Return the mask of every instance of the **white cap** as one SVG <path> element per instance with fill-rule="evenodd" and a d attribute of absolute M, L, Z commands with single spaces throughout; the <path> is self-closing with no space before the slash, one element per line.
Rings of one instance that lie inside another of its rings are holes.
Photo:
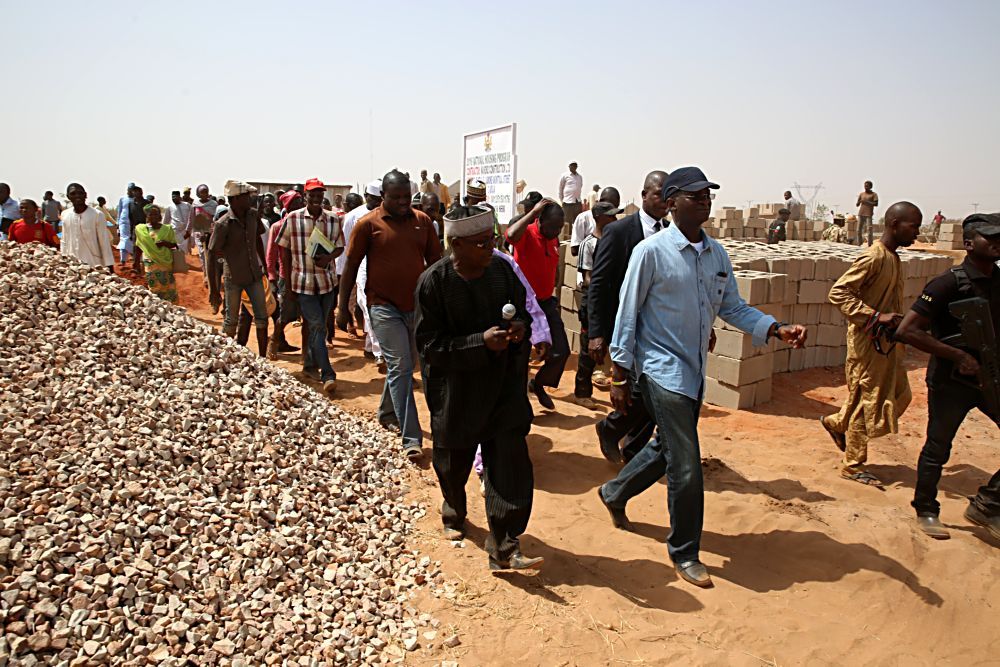
<path fill-rule="evenodd" d="M 235 180 L 228 180 L 224 187 L 224 194 L 227 198 L 237 196 L 244 194 L 252 194 L 257 192 L 257 188 L 241 181 Z"/>
<path fill-rule="evenodd" d="M 484 206 L 473 206 L 469 207 L 455 207 L 445 215 L 444 220 L 445 236 L 449 238 L 462 238 L 475 235 L 493 229 L 495 220 L 493 210 Z"/>
<path fill-rule="evenodd" d="M 381 179 L 377 179 L 367 184 L 365 192 L 369 195 L 379 197 L 383 196 L 382 188 L 382 184 Z"/>

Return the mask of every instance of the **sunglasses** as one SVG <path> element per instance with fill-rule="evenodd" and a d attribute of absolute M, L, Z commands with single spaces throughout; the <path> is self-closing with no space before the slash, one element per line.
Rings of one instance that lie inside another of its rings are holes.
<path fill-rule="evenodd" d="M 697 202 L 700 201 L 711 201 L 715 199 L 715 193 L 686 193 L 686 192 L 681 195 L 686 199 Z"/>

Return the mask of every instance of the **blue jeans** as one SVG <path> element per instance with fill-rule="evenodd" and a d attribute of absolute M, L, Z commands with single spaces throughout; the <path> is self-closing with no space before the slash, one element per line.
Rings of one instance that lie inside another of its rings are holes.
<path fill-rule="evenodd" d="M 650 379 L 646 374 L 638 380 L 646 408 L 656 423 L 658 430 L 657 437 L 649 442 L 620 472 L 616 478 L 603 486 L 602 495 L 609 506 L 624 509 L 629 500 L 654 484 L 666 473 L 668 484 L 668 508 L 671 529 L 667 539 L 668 553 L 675 564 L 698 559 L 704 512 L 704 489 L 697 429 L 701 403 L 681 394 L 666 390 Z"/>
<path fill-rule="evenodd" d="M 398 422 L 404 448 L 422 445 L 422 433 L 418 418 L 413 390 L 413 373 L 417 356 L 414 335 L 414 312 L 403 312 L 391 305 L 377 304 L 369 307 L 371 325 L 381 347 L 382 354 L 387 366 L 387 375 L 381 398 L 378 417 L 380 422 Z"/>
<path fill-rule="evenodd" d="M 303 318 L 308 326 L 308 336 L 305 360 L 320 369 L 321 378 L 323 382 L 336 379 L 336 375 L 329 360 L 329 355 L 326 343 L 326 323 L 334 303 L 336 292 L 332 291 L 324 294 L 312 295 L 296 293 L 297 302 Z"/>

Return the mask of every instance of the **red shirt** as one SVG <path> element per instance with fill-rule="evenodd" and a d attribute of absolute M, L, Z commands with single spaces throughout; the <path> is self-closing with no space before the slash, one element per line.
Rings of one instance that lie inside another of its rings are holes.
<path fill-rule="evenodd" d="M 538 300 L 542 301 L 553 297 L 556 285 L 556 277 L 559 260 L 559 238 L 547 239 L 542 235 L 537 218 L 529 224 L 521 237 L 516 243 L 512 243 L 514 258 L 535 293 Z"/>
<path fill-rule="evenodd" d="M 44 222 L 29 223 L 22 219 L 13 222 L 8 231 L 8 236 L 10 240 L 18 243 L 26 243 L 35 242 L 44 244 L 54 248 L 59 248 L 59 243 L 56 234 L 51 224 Z"/>

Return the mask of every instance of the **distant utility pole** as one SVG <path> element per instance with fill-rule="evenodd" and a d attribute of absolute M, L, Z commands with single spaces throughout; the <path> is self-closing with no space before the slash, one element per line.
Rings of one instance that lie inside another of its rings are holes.
<path fill-rule="evenodd" d="M 815 211 L 815 202 L 818 196 L 820 190 L 824 188 L 822 182 L 816 185 L 801 185 L 796 182 L 792 184 L 800 200 L 806 207 L 807 218 L 812 218 Z M 810 191 L 813 193 L 809 196 L 805 196 L 804 191 Z"/>
<path fill-rule="evenodd" d="M 978 213 L 978 209 L 979 203 L 972 203 L 972 204 L 974 208 L 974 213 Z"/>

